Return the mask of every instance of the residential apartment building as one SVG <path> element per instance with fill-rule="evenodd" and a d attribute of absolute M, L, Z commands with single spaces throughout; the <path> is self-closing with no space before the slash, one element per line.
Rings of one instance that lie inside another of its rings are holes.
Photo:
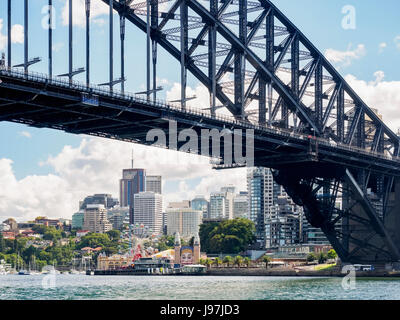
<path fill-rule="evenodd" d="M 104 205 L 100 204 L 91 204 L 86 206 L 86 208 L 84 211 L 84 224 L 83 229 L 88 230 L 95 233 L 104 233 L 108 231 L 112 230 L 112 225 L 107 218 L 107 210 Z"/>

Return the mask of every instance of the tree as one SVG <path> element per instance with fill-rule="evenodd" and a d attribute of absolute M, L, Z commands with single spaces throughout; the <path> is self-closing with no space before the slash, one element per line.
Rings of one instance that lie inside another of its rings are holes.
<path fill-rule="evenodd" d="M 325 253 L 321 252 L 318 257 L 318 263 L 321 264 L 325 263 L 328 257 L 327 256 Z"/>
<path fill-rule="evenodd" d="M 77 245 L 77 249 L 81 249 L 85 247 L 90 247 L 92 248 L 101 247 L 103 248 L 110 245 L 110 239 L 107 234 L 94 233 L 90 233 L 85 236 L 81 238 L 81 240 Z"/>
<path fill-rule="evenodd" d="M 110 237 L 111 241 L 118 241 L 120 239 L 121 233 L 119 230 L 114 230 L 116 229 L 112 230 L 111 230 L 105 233 Z"/>
<path fill-rule="evenodd" d="M 0 253 L 1 253 L 5 252 L 6 248 L 4 239 L 2 234 L 0 231 Z"/>
<path fill-rule="evenodd" d="M 268 268 L 268 264 L 272 261 L 271 257 L 267 255 L 265 255 L 262 257 L 262 261 L 265 263 L 266 269 Z"/>
<path fill-rule="evenodd" d="M 202 247 L 202 250 L 209 253 L 230 253 L 237 254 L 247 249 L 250 244 L 254 242 L 255 238 L 255 229 L 253 221 L 243 218 L 236 218 L 236 219 L 204 224 L 201 225 L 199 234 Z"/>
<path fill-rule="evenodd" d="M 214 261 L 216 265 L 218 267 L 222 264 L 222 260 L 218 257 L 217 258 L 216 257 Z"/>
<path fill-rule="evenodd" d="M 314 254 L 316 253 L 309 253 L 307 256 L 307 262 L 312 262 L 318 259 L 316 255 Z"/>
<path fill-rule="evenodd" d="M 337 258 L 337 254 L 335 250 L 333 249 L 332 249 L 328 251 L 327 255 L 328 259 L 335 259 Z"/>
<path fill-rule="evenodd" d="M 244 263 L 245 263 L 247 267 L 249 267 L 251 263 L 251 259 L 249 257 L 245 257 L 244 259 Z"/>
<path fill-rule="evenodd" d="M 209 258 L 206 259 L 206 264 L 209 269 L 212 264 L 212 260 Z"/>
<path fill-rule="evenodd" d="M 32 229 L 35 232 L 39 234 L 44 234 L 48 228 L 47 226 L 43 225 L 37 225 L 39 224 L 32 226 L 31 230 Z"/>
<path fill-rule="evenodd" d="M 228 267 L 232 264 L 233 260 L 234 259 L 230 256 L 225 256 L 223 260 L 223 263 L 226 263 Z"/>
<path fill-rule="evenodd" d="M 61 231 L 56 229 L 57 228 L 52 227 L 48 227 L 44 233 L 43 235 L 43 239 L 45 240 L 49 240 L 55 242 L 60 239 L 62 238 L 62 236 Z"/>
<path fill-rule="evenodd" d="M 239 256 L 236 256 L 234 260 L 235 264 L 240 268 L 240 267 L 243 262 L 243 257 Z"/>
<path fill-rule="evenodd" d="M 194 247 L 194 237 L 191 237 L 190 241 L 189 239 L 189 245 L 190 247 Z"/>

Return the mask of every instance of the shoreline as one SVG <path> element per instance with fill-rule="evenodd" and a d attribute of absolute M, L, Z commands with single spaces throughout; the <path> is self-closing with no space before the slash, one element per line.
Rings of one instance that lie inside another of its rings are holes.
<path fill-rule="evenodd" d="M 109 270 L 105 271 L 101 270 L 95 270 L 93 275 L 98 276 L 120 275 L 121 276 L 197 276 L 226 276 L 249 277 L 259 276 L 274 277 L 339 277 L 343 278 L 350 273 L 346 272 L 342 273 L 338 270 L 320 270 L 316 271 L 306 270 L 277 270 L 254 268 L 246 269 L 248 268 L 222 268 L 207 269 L 205 273 L 159 273 L 161 274 L 153 273 L 150 274 L 146 273 L 131 272 L 127 271 L 123 272 L 116 270 Z M 354 276 L 364 278 L 400 278 L 400 271 L 387 271 L 383 270 L 381 271 L 356 271 Z M 91 273 L 87 273 L 88 276 Z"/>

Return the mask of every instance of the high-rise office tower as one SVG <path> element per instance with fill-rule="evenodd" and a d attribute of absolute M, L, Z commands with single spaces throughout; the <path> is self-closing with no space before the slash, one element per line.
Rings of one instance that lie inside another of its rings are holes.
<path fill-rule="evenodd" d="M 209 218 L 209 203 L 205 198 L 204 196 L 198 195 L 200 196 L 196 196 L 191 202 L 191 208 L 195 210 L 199 210 L 203 212 L 203 218 L 205 219 Z"/>
<path fill-rule="evenodd" d="M 100 204 L 104 205 L 106 209 L 110 209 L 119 204 L 118 199 L 114 198 L 113 198 L 111 194 L 96 194 L 91 196 L 87 196 L 84 200 L 80 202 L 80 210 L 84 210 L 87 206 L 87 205 L 94 204 Z"/>
<path fill-rule="evenodd" d="M 248 192 L 241 192 L 235 196 L 233 202 L 233 218 L 249 218 L 248 211 Z"/>
<path fill-rule="evenodd" d="M 122 178 L 120 181 L 120 207 L 129 207 L 130 224 L 136 223 L 134 220 L 134 195 L 140 192 L 144 192 L 146 189 L 146 173 L 145 169 L 137 169 L 131 168 L 133 169 L 124 169 Z"/>
<path fill-rule="evenodd" d="M 249 207 L 249 217 L 255 224 L 257 242 L 259 246 L 264 248 L 266 245 L 266 222 L 268 210 L 276 203 L 279 196 L 286 194 L 281 186 L 280 186 L 274 182 L 272 173 L 269 168 L 257 167 L 255 168 L 249 168 L 247 174 L 248 199 Z"/>
<path fill-rule="evenodd" d="M 228 187 L 223 187 L 221 188 L 221 192 L 225 194 L 225 214 L 228 219 L 233 219 L 234 217 L 234 204 L 235 192 L 236 188 L 233 186 L 226 186 Z"/>
<path fill-rule="evenodd" d="M 228 216 L 226 210 L 226 202 L 225 193 L 223 192 L 214 192 L 210 194 L 210 209 L 209 218 L 213 219 L 224 218 L 228 218 Z"/>
<path fill-rule="evenodd" d="M 154 234 L 158 235 L 162 233 L 162 221 L 163 217 L 162 206 L 162 195 L 152 192 L 141 192 L 134 195 L 134 218 L 135 224 L 143 225 L 147 230 Z"/>
<path fill-rule="evenodd" d="M 162 194 L 162 177 L 160 176 L 147 175 L 146 178 L 146 191 L 155 193 Z"/>

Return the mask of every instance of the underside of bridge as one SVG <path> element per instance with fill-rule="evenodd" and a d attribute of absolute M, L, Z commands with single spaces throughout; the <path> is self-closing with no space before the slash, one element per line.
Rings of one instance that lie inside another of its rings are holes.
<path fill-rule="evenodd" d="M 110 77 L 105 89 L 90 85 L 90 43 L 89 39 L 90 1 L 86 1 L 86 68 L 73 69 L 73 44 L 72 13 L 73 0 L 69 0 L 69 69 L 67 82 L 52 75 L 52 33 L 49 27 L 49 72 L 47 76 L 32 73 L 28 68 L 40 62 L 39 58 L 31 60 L 28 51 L 28 0 L 24 1 L 24 57 L 23 70 L 13 68 L 11 61 L 11 0 L 8 4 L 8 62 L 3 61 L 0 70 L 0 121 L 10 121 L 40 128 L 50 128 L 76 134 L 84 134 L 149 145 L 153 145 L 155 141 L 146 139 L 150 129 L 162 129 L 167 136 L 163 147 L 199 154 L 202 130 L 241 130 L 232 150 L 239 146 L 241 154 L 245 154 L 249 129 L 254 137 L 254 166 L 272 168 L 276 183 L 281 184 L 297 205 L 303 206 L 307 218 L 311 225 L 321 229 L 344 262 L 357 263 L 379 263 L 400 261 L 400 139 L 384 123 L 376 111 L 368 107 L 322 54 L 284 14 L 270 0 L 151 0 L 146 2 L 103 0 L 110 8 Z M 147 35 L 147 88 L 144 99 L 125 92 L 124 49 L 126 20 Z M 158 46 L 180 63 L 181 95 L 179 107 L 157 101 L 157 50 Z M 188 72 L 209 90 L 211 108 L 196 110 L 187 106 L 186 86 Z M 115 79 L 113 72 L 113 16 L 115 11 L 120 15 L 121 79 Z M 242 166 L 242 162 L 230 163 L 227 159 L 235 159 L 234 155 L 225 155 L 225 137 L 217 142 L 221 169 Z M 197 149 L 184 149 L 187 137 L 177 141 L 175 135 L 183 129 L 191 129 L 198 138 Z M 86 84 L 73 82 L 73 76 L 86 71 Z M 209 155 L 213 155 L 212 140 L 209 136 L 207 149 Z M 153 87 L 150 81 L 150 67 L 153 67 Z M 121 92 L 116 92 L 113 87 L 121 83 Z M 221 116 L 218 109 L 223 109 L 228 112 Z"/>
<path fill-rule="evenodd" d="M 397 211 L 400 199 L 400 186 L 399 179 L 368 175 L 364 170 L 348 169 L 339 165 L 320 163 L 305 163 L 301 165 L 289 166 L 273 170 L 276 182 L 282 185 L 296 204 L 303 206 L 307 219 L 312 226 L 322 230 L 340 257 L 343 262 L 354 263 L 376 263 L 395 262 L 399 261 L 400 238 L 398 231 L 400 227 L 399 215 Z"/>

